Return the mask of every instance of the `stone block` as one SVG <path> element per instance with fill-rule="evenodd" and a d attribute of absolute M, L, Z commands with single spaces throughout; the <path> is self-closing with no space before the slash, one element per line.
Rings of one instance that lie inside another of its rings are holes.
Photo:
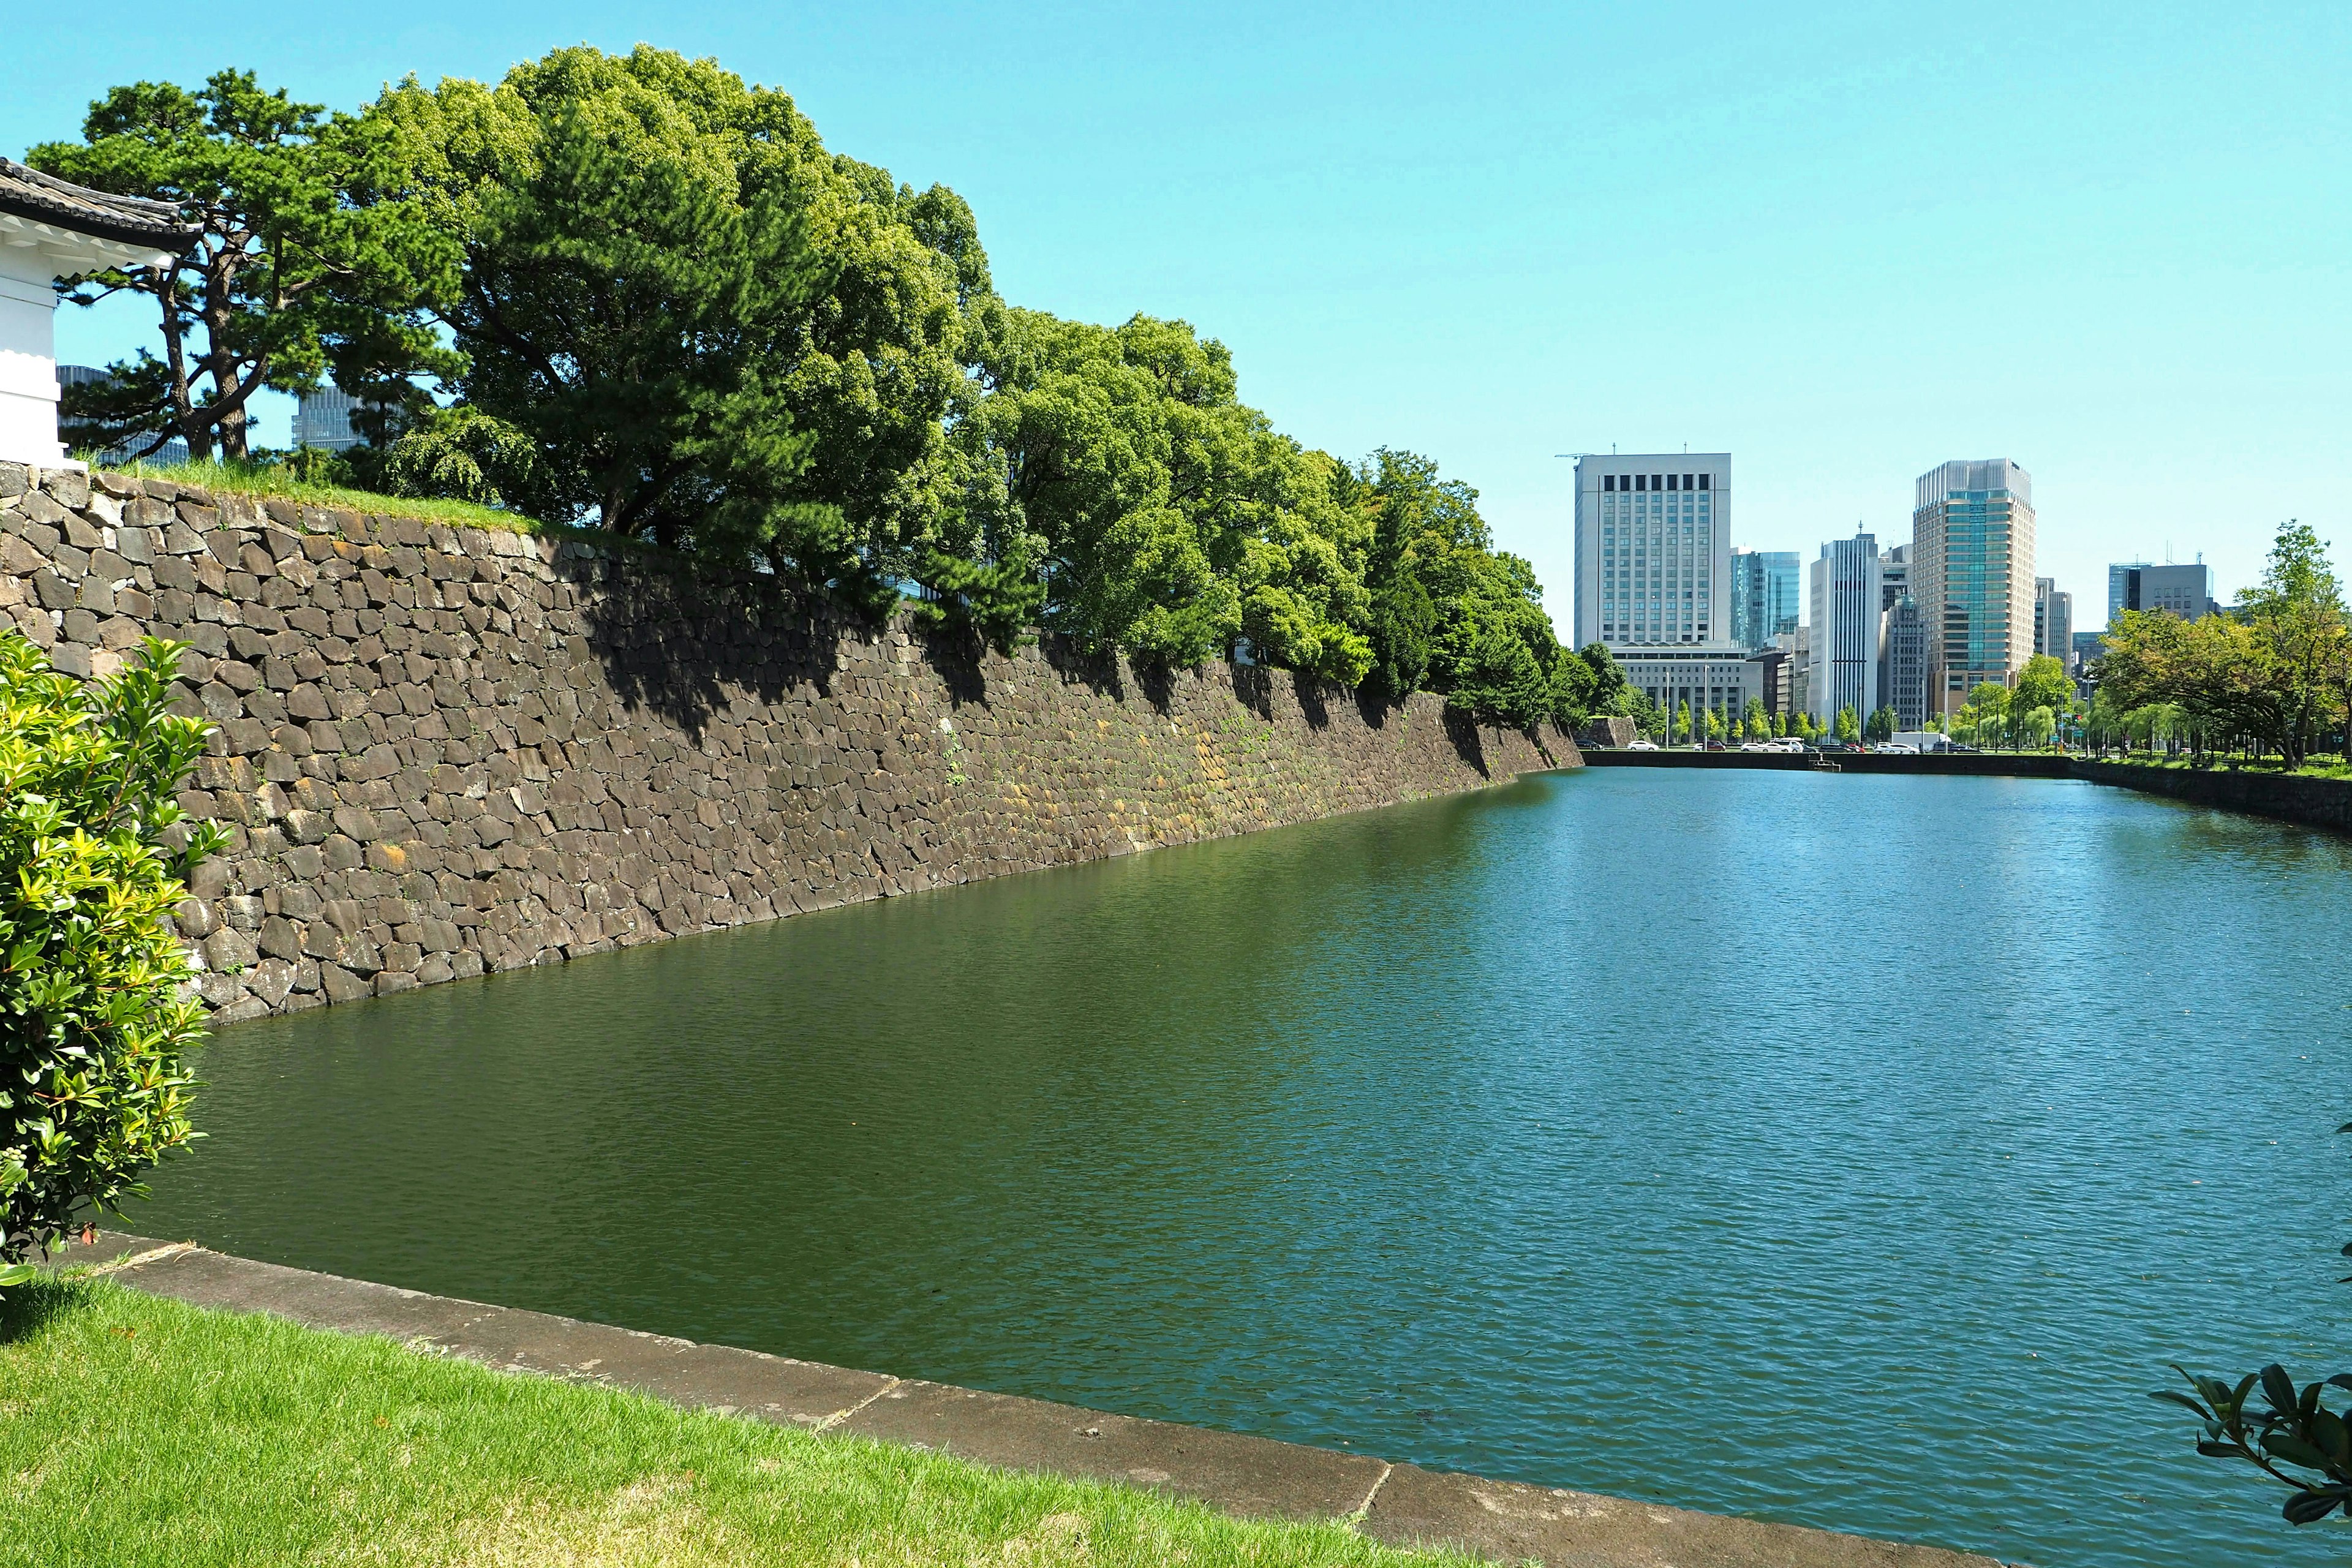
<path fill-rule="evenodd" d="M 268 1009 L 275 1009 L 284 1003 L 291 992 L 297 971 L 294 963 L 279 956 L 261 959 L 245 977 L 249 993 Z"/>
<path fill-rule="evenodd" d="M 203 952 L 208 966 L 215 972 L 233 972 L 249 966 L 257 961 L 258 954 L 252 942 L 244 933 L 230 928 L 215 930 L 203 942 Z"/>
<path fill-rule="evenodd" d="M 321 962 L 320 966 L 320 982 L 322 990 L 330 1004 L 340 1004 L 353 1001 L 373 994 L 373 988 L 370 984 L 333 963 Z"/>
<path fill-rule="evenodd" d="M 255 945 L 260 953 L 291 963 L 302 955 L 301 937 L 292 921 L 281 915 L 270 915 L 263 921 L 255 938 Z"/>

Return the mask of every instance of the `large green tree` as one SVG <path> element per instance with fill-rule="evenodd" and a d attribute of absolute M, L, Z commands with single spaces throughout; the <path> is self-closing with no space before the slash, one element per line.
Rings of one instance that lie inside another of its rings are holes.
<path fill-rule="evenodd" d="M 1300 480 L 1296 450 L 1269 433 L 1263 416 L 1237 403 L 1229 354 L 1181 324 L 1139 317 L 1114 330 L 1014 310 L 1008 311 L 982 363 L 988 393 L 955 428 L 965 476 L 965 549 L 1042 574 L 1047 585 L 1046 623 L 1087 646 L 1175 664 L 1192 664 L 1229 649 L 1243 629 L 1243 595 L 1236 575 L 1250 544 Z M 1265 613 L 1262 624 L 1278 638 L 1296 628 Z M 1270 583 L 1276 563 L 1261 556 L 1260 576 Z"/>
<path fill-rule="evenodd" d="M 455 385 L 471 409 L 525 432 L 532 456 L 530 510 L 699 552 L 755 559 L 793 580 L 834 588 L 878 609 L 941 545 L 961 498 L 946 422 L 976 397 L 964 365 L 999 308 L 970 210 L 951 191 L 896 186 L 884 171 L 830 153 L 789 97 L 700 61 L 642 46 L 623 58 L 577 47 L 516 67 L 495 87 L 452 78 L 428 91 L 412 79 L 386 92 L 368 112 L 400 152 L 404 197 L 421 205 L 464 254 L 462 276 L 436 307 L 471 363 Z"/>
<path fill-rule="evenodd" d="M 2062 712 L 2073 702 L 2075 694 L 2074 683 L 2065 672 L 2063 662 L 2053 655 L 2038 654 L 2028 659 L 2017 677 L 2009 700 L 2010 707 L 2021 713 L 2041 707 Z"/>
<path fill-rule="evenodd" d="M 201 235 L 191 251 L 160 268 L 110 270 L 60 285 L 65 299 L 84 306 L 122 293 L 147 295 L 157 306 L 163 357 L 146 352 L 110 367 L 108 381 L 68 395 L 68 433 L 97 446 L 126 441 L 151 450 L 177 434 L 195 457 L 247 458 L 251 397 L 259 390 L 306 391 L 328 373 L 349 392 L 384 402 L 419 400 L 415 376 L 449 373 L 457 363 L 432 331 L 425 307 L 454 282 L 456 253 L 419 223 L 412 204 L 384 194 L 388 146 L 376 127 L 259 87 L 253 73 L 223 69 L 195 90 L 148 80 L 114 88 L 89 109 L 80 142 L 45 142 L 26 153 L 32 166 L 98 190 L 170 202 Z"/>

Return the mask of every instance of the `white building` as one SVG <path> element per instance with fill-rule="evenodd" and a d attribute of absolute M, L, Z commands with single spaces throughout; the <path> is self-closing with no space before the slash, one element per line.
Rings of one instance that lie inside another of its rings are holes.
<path fill-rule="evenodd" d="M 168 204 L 109 195 L 63 182 L 0 157 L 0 460 L 53 468 L 68 466 L 58 436 L 57 406 L 59 394 L 54 348 L 55 280 L 110 268 L 159 266 L 194 243 L 195 233 L 180 226 L 176 208 Z"/>
<path fill-rule="evenodd" d="M 1882 629 L 1885 622 L 1882 595 L 1882 563 L 1874 535 L 1859 531 L 1853 538 L 1824 543 L 1820 555 L 1811 565 L 1809 616 L 1812 667 L 1807 684 L 1808 710 L 1823 728 L 1831 728 L 1841 710 L 1852 709 L 1857 721 L 1865 721 L 1878 707 Z"/>
<path fill-rule="evenodd" d="M 1609 647 L 1632 684 L 1671 713 L 1683 706 L 1722 712 L 1727 720 L 1743 712 L 1749 699 L 1764 697 L 1764 672 L 1759 657 L 1734 640 L 1729 453 L 1584 456 L 1577 466 L 1574 634 L 1578 647 L 1598 640 Z"/>
<path fill-rule="evenodd" d="M 1577 466 L 1574 623 L 1577 646 L 1601 641 L 1618 653 L 1639 648 L 1731 647 L 1730 456 L 1712 454 L 1587 456 Z"/>

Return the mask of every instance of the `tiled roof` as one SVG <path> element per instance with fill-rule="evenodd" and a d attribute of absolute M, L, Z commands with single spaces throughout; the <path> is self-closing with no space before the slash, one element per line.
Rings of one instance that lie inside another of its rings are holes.
<path fill-rule="evenodd" d="M 184 251 L 196 240 L 198 231 L 181 223 L 176 206 L 169 203 L 97 191 L 58 179 L 0 156 L 0 212 L 105 239 L 166 251 Z"/>

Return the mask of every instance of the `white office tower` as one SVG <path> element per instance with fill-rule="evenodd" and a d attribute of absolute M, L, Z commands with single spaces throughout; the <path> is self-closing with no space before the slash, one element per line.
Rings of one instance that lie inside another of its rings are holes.
<path fill-rule="evenodd" d="M 1949 715 L 1965 704 L 1970 689 L 1985 681 L 2009 686 L 2033 651 L 2035 515 L 2032 503 L 2030 474 L 2007 458 L 1949 461 L 1918 478 L 1914 518 L 1913 588 L 1927 624 L 1931 661 L 1935 668 L 1928 698 L 1935 713 Z"/>
<path fill-rule="evenodd" d="M 1832 726 L 1841 710 L 1852 709 L 1857 722 L 1864 722 L 1878 707 L 1882 629 L 1884 626 L 1881 559 L 1874 535 L 1861 531 L 1851 539 L 1827 542 L 1811 567 L 1810 595 L 1811 655 L 1814 666 L 1807 684 L 1809 710 L 1824 729 Z"/>
<path fill-rule="evenodd" d="M 1632 684 L 1672 713 L 1684 706 L 1732 717 L 1743 712 L 1748 697 L 1762 697 L 1763 668 L 1732 637 L 1729 453 L 1585 456 L 1577 467 L 1574 635 L 1579 647 L 1596 640 L 1609 646 Z"/>
<path fill-rule="evenodd" d="M 1598 639 L 1612 648 L 1731 646 L 1729 454 L 1583 457 L 1577 465 L 1575 635 L 1579 647 Z"/>

